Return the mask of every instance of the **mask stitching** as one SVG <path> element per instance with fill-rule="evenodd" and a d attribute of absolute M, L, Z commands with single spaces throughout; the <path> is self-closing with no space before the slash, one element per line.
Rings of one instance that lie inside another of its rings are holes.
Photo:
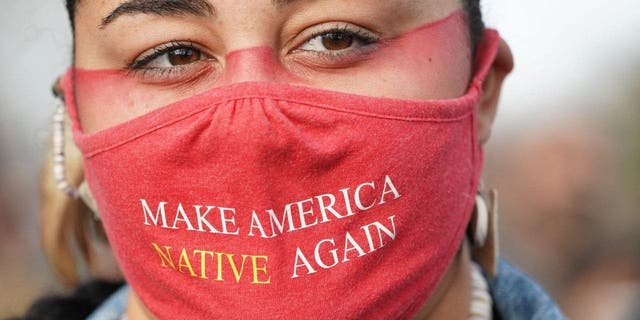
<path fill-rule="evenodd" d="M 121 124 L 95 133 L 85 134 L 80 131 L 75 131 L 77 142 L 84 150 L 88 159 L 98 154 L 121 146 L 169 126 L 197 115 L 208 110 L 219 107 L 227 103 L 251 99 L 269 99 L 279 102 L 287 102 L 330 111 L 386 120 L 421 123 L 448 123 L 459 122 L 467 118 L 473 114 L 475 109 L 471 108 L 460 115 L 450 118 L 433 118 L 405 117 L 377 114 L 377 113 L 340 108 L 326 105 L 303 102 L 293 99 L 266 97 L 263 95 L 258 95 L 250 96 L 246 96 L 230 98 L 210 105 L 206 105 L 173 119 L 146 129 L 130 137 L 123 140 L 112 142 L 100 148 L 91 151 L 91 147 L 86 145 L 92 143 L 91 141 L 102 138 L 114 130 L 119 131 Z M 472 98 L 473 92 L 470 92 L 459 99 Z M 130 123 L 125 123 L 122 125 L 130 125 Z M 141 118 L 136 118 L 142 120 Z"/>

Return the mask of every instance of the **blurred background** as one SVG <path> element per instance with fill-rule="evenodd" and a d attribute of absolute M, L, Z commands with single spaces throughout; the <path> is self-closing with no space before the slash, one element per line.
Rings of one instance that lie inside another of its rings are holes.
<path fill-rule="evenodd" d="M 640 2 L 634 0 L 600 1 L 595 0 L 541 1 L 484 0 L 483 9 L 487 25 L 498 28 L 511 47 L 516 59 L 516 70 L 507 80 L 493 136 L 487 146 L 485 185 L 499 190 L 501 254 L 538 279 L 559 302 L 566 313 L 574 319 L 640 319 L 640 35 Z M 0 0 L 0 35 L 3 39 L 0 52 L 0 282 L 0 318 L 21 314 L 37 296 L 63 290 L 49 270 L 39 248 L 38 199 L 37 182 L 40 164 L 47 141 L 54 104 L 50 89 L 54 79 L 64 71 L 71 57 L 71 37 L 62 0 Z"/>

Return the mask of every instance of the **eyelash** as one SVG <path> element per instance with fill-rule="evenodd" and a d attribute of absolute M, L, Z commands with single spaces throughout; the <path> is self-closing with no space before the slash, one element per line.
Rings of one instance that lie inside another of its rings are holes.
<path fill-rule="evenodd" d="M 203 52 L 190 41 L 182 41 L 174 40 L 153 48 L 153 52 L 145 55 L 128 64 L 125 68 L 127 76 L 137 77 L 154 82 L 161 82 L 168 79 L 169 80 L 176 78 L 180 79 L 182 75 L 188 74 L 192 66 L 184 65 L 167 68 L 149 67 L 148 64 L 164 55 L 179 49 L 188 49 Z"/>
<path fill-rule="evenodd" d="M 328 62 L 350 56 L 356 56 L 363 53 L 366 47 L 370 47 L 377 44 L 381 41 L 377 34 L 343 23 L 345 24 L 337 24 L 317 31 L 308 36 L 290 52 L 295 53 L 311 54 Z M 193 66 L 188 65 L 174 66 L 165 68 L 157 67 L 147 67 L 150 63 L 166 54 L 173 52 L 180 49 L 187 49 L 197 51 L 203 54 L 208 55 L 190 41 L 184 41 L 174 40 L 154 48 L 153 52 L 138 58 L 126 66 L 127 73 L 132 76 L 140 76 L 143 78 L 154 78 L 158 80 L 175 78 L 188 72 Z M 361 44 L 361 48 L 339 50 L 335 51 L 321 51 L 298 49 L 303 45 L 318 37 L 331 34 L 332 33 L 341 33 L 354 38 L 354 40 Z"/>
<path fill-rule="evenodd" d="M 192 42 L 186 42 L 174 40 L 170 42 L 153 48 L 153 52 L 142 57 L 134 61 L 127 66 L 127 69 L 132 70 L 144 68 L 148 64 L 155 59 L 160 57 L 163 55 L 182 48 L 191 49 L 201 51 L 194 46 Z"/>
<path fill-rule="evenodd" d="M 307 38 L 303 43 L 306 43 L 317 37 L 334 33 L 344 33 L 350 36 L 353 36 L 356 40 L 360 41 L 365 45 L 375 44 L 375 43 L 379 42 L 379 38 L 371 33 L 365 31 L 361 29 L 357 29 L 353 30 L 348 24 L 341 25 L 343 26 L 337 25 L 328 29 L 317 31 L 309 36 Z"/>

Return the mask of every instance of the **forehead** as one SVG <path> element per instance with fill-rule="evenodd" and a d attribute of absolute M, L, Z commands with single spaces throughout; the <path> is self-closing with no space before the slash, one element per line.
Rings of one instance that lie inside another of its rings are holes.
<path fill-rule="evenodd" d="M 341 7 L 346 8 L 373 7 L 388 11 L 389 15 L 407 10 L 429 11 L 433 15 L 443 14 L 461 6 L 461 0 L 125 0 L 110 0 L 92 1 L 84 0 L 78 2 L 76 13 L 82 16 L 92 16 L 101 20 L 108 19 L 111 14 L 133 13 L 142 12 L 147 14 L 170 15 L 176 13 L 185 13 L 214 16 L 223 13 L 228 10 L 240 11 L 261 8 L 262 10 L 251 12 L 255 14 L 268 13 L 269 9 L 276 10 L 284 10 L 294 7 L 298 9 L 315 6 L 326 7 Z"/>
<path fill-rule="evenodd" d="M 105 0 L 99 1 L 81 0 L 76 10 L 75 21 L 76 44 L 92 43 L 102 38 L 114 38 L 129 39 L 131 32 L 147 32 L 160 26 L 173 32 L 182 28 L 204 27 L 231 36 L 242 34 L 242 37 L 272 35 L 287 26 L 320 23 L 324 21 L 342 21 L 351 22 L 369 27 L 383 27 L 390 34 L 398 34 L 427 22 L 438 20 L 463 7 L 460 0 Z"/>

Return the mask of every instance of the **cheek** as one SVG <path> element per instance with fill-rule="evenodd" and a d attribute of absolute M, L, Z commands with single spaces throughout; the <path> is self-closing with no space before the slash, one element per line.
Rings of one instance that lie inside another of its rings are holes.
<path fill-rule="evenodd" d="M 184 83 L 177 85 L 169 85 L 165 87 L 152 84 L 140 83 L 139 79 L 126 73 L 126 71 L 114 70 L 90 70 L 74 69 L 74 92 L 75 108 L 83 131 L 87 133 L 93 132 L 108 128 L 145 114 L 166 105 L 194 96 L 211 88 L 212 84 L 217 82 L 217 74 L 213 73 L 208 78 L 196 84 Z"/>
<path fill-rule="evenodd" d="M 312 86 L 370 96 L 420 100 L 453 98 L 461 96 L 466 92 L 472 73 L 471 52 L 469 39 L 465 22 L 462 17 L 458 19 L 448 19 L 438 25 L 419 28 L 381 45 L 382 48 L 356 67 L 343 70 L 337 70 L 330 74 L 314 74 L 307 77 Z"/>

